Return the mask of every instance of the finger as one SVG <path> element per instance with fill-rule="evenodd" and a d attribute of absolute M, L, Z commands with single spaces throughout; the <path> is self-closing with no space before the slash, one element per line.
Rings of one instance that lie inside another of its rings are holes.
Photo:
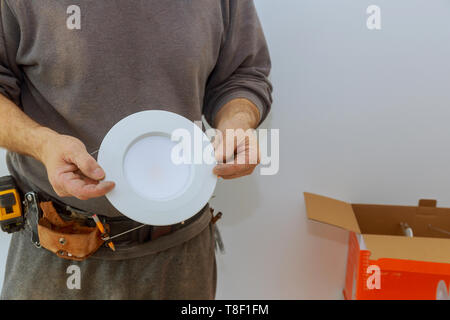
<path fill-rule="evenodd" d="M 87 183 L 78 175 L 70 172 L 63 174 L 61 182 L 62 182 L 65 193 L 75 197 L 82 200 L 86 200 L 92 198 L 100 197 L 104 195 L 113 189 L 115 185 L 113 182 L 107 181 L 98 182 L 92 183 Z"/>
<path fill-rule="evenodd" d="M 260 157 L 259 146 L 256 140 L 252 140 L 246 139 L 245 140 L 241 140 L 238 144 L 236 150 L 236 155 L 237 163 L 241 164 L 246 163 L 252 164 L 256 165 L 260 163 Z"/>
<path fill-rule="evenodd" d="M 87 184 L 96 184 L 100 181 L 96 180 L 95 180 L 85 176 L 81 171 L 82 170 L 76 170 L 74 173 L 76 177 L 82 180 Z"/>
<path fill-rule="evenodd" d="M 73 159 L 74 164 L 76 165 L 85 176 L 94 180 L 102 180 L 105 176 L 105 174 L 102 168 L 100 167 L 95 159 L 85 151 L 83 152 L 77 153 Z"/>
<path fill-rule="evenodd" d="M 224 177 L 225 176 L 230 176 L 242 173 L 248 172 L 248 171 L 252 172 L 256 166 L 257 165 L 251 164 L 220 164 L 216 166 L 215 166 L 213 170 L 214 174 L 218 176 Z"/>
<path fill-rule="evenodd" d="M 100 183 L 96 184 L 88 184 L 84 185 L 79 194 L 74 196 L 82 200 L 86 200 L 88 199 L 101 197 L 105 195 L 112 190 L 115 186 L 114 182 L 108 181 L 101 181 Z"/>
<path fill-rule="evenodd" d="M 223 163 L 226 162 L 234 157 L 235 149 L 235 140 L 234 136 L 229 135 L 227 139 L 222 135 L 221 134 L 219 138 L 215 144 L 215 155 L 216 159 L 219 163 Z"/>
<path fill-rule="evenodd" d="M 68 164 L 60 168 L 61 172 L 57 178 L 58 179 L 54 179 L 54 188 L 56 193 L 60 196 L 71 196 L 64 189 L 64 179 L 71 179 L 73 180 L 78 179 L 83 181 L 87 184 L 98 184 L 98 181 L 87 177 L 83 175 L 81 171 L 73 164 Z"/>
<path fill-rule="evenodd" d="M 79 186 L 75 186 L 74 191 L 73 189 L 72 196 L 73 196 L 81 200 L 89 200 L 87 199 L 102 197 L 113 189 L 115 185 L 113 182 L 107 181 L 103 181 L 97 184 L 80 184 Z"/>
<path fill-rule="evenodd" d="M 239 178 L 245 176 L 251 175 L 253 173 L 254 169 L 254 168 L 247 170 L 239 172 L 238 172 L 235 174 L 223 176 L 219 176 L 222 178 L 226 180 Z"/>
<path fill-rule="evenodd" d="M 241 173 L 233 175 L 227 176 L 221 176 L 221 178 L 225 179 L 223 180 L 228 180 L 235 179 L 250 175 L 252 174 L 253 170 L 250 171 Z"/>

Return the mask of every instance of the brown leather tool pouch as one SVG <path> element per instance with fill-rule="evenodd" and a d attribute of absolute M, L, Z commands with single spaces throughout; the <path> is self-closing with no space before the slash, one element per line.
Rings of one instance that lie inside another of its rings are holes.
<path fill-rule="evenodd" d="M 95 227 L 83 226 L 79 221 L 64 221 L 55 209 L 52 202 L 40 202 L 40 204 L 43 214 L 38 223 L 38 233 L 41 246 L 54 253 L 59 257 L 66 259 L 80 261 L 84 260 L 96 252 L 104 242 L 100 230 Z M 106 231 L 109 231 L 109 226 L 105 225 Z"/>

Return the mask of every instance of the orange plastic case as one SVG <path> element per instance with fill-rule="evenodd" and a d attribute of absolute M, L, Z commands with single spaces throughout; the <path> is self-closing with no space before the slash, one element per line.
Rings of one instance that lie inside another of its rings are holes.
<path fill-rule="evenodd" d="M 360 242 L 356 233 L 350 231 L 345 288 L 343 292 L 345 300 L 425 300 L 448 299 L 449 295 L 448 289 L 450 282 L 450 264 L 386 258 L 375 260 L 370 259 L 370 251 L 360 249 Z"/>

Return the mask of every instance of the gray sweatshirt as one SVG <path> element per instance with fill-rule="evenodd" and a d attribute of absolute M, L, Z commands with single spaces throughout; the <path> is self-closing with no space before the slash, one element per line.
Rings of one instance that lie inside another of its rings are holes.
<path fill-rule="evenodd" d="M 218 109 L 233 98 L 248 98 L 261 110 L 262 121 L 270 109 L 272 88 L 268 78 L 271 66 L 267 44 L 252 0 L 115 0 L 103 1 L 81 0 L 1 0 L 0 45 L 0 92 L 13 101 L 29 116 L 37 122 L 58 132 L 80 138 L 90 152 L 97 151 L 105 135 L 119 120 L 131 114 L 144 110 L 161 109 L 177 113 L 193 121 L 201 120 L 202 114 L 211 124 Z M 49 183 L 44 165 L 32 158 L 9 152 L 6 160 L 10 172 L 22 183 L 58 198 Z M 103 197 L 86 201 L 69 198 L 59 199 L 79 209 L 113 217 L 122 215 Z"/>

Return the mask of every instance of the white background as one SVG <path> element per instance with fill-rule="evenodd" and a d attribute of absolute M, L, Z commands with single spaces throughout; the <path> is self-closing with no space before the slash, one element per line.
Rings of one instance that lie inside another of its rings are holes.
<path fill-rule="evenodd" d="M 302 191 L 310 191 L 354 202 L 404 204 L 415 205 L 419 198 L 437 198 L 441 206 L 450 206 L 450 21 L 450 3 L 445 0 L 401 0 L 395 1 L 337 0 L 256 0 L 257 5 L 271 50 L 273 62 L 272 80 L 275 88 L 273 111 L 263 127 L 280 128 L 280 172 L 274 176 L 253 175 L 239 180 L 219 183 L 213 205 L 224 212 L 224 218 L 219 222 L 226 246 L 226 254 L 218 256 L 219 278 L 217 297 L 241 299 L 341 299 L 345 273 L 347 232 L 306 220 Z M 366 9 L 371 3 L 381 7 L 382 31 L 369 31 L 366 27 Z M 5 261 L 9 237 L 0 235 L 0 261 Z M 0 164 L 0 174 L 7 173 L 2 160 Z"/>

